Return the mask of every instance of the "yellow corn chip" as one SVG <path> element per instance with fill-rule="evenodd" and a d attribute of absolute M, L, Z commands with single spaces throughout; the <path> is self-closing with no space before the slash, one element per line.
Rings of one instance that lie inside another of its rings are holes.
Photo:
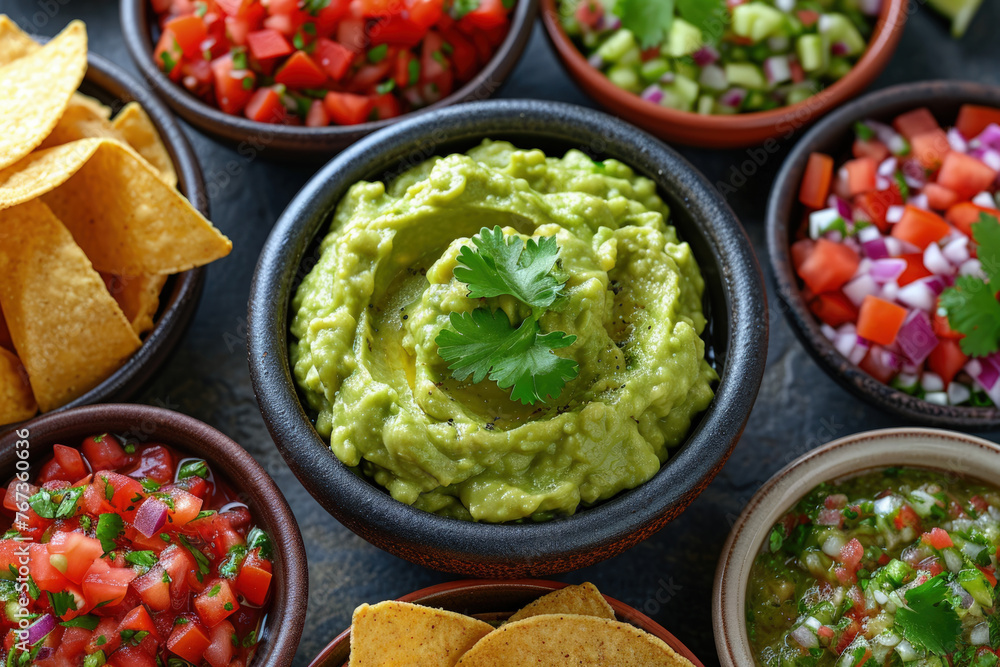
<path fill-rule="evenodd" d="M 232 243 L 217 230 L 177 191 L 166 184 L 152 167 L 121 143 L 105 139 L 85 139 L 34 153 L 0 172 L 0 210 L 40 196 L 72 233 L 74 238 L 98 270 L 118 275 L 173 274 L 206 264 L 227 255 L 232 249 Z"/>
<path fill-rule="evenodd" d="M 2 310 L 0 310 L 0 346 L 13 352 L 13 344 L 10 335 Z"/>
<path fill-rule="evenodd" d="M 108 289 L 121 308 L 136 334 L 140 336 L 153 328 L 154 324 L 153 318 L 159 307 L 159 296 L 168 277 L 163 275 L 120 276 L 109 274 L 101 274 Z"/>
<path fill-rule="evenodd" d="M 691 662 L 676 653 L 662 640 L 629 624 L 588 616 L 550 614 L 531 617 L 505 625 L 483 638 L 463 656 L 457 664 L 468 667 L 509 667 L 513 665 L 531 665 L 535 667 L 563 667 L 567 665 L 582 667 L 692 667 Z"/>
<path fill-rule="evenodd" d="M 84 106 L 90 108 L 95 115 L 107 120 L 111 118 L 112 109 L 108 106 L 96 99 L 78 92 L 75 92 L 71 98 L 70 105 Z"/>
<path fill-rule="evenodd" d="M 7 167 L 28 155 L 50 134 L 82 80 L 87 68 L 87 38 L 83 22 L 73 20 L 65 30 L 39 49 L 17 58 L 0 68 L 0 169 Z"/>
<path fill-rule="evenodd" d="M 597 617 L 616 621 L 616 614 L 600 592 L 592 583 L 588 582 L 577 586 L 569 586 L 547 594 L 527 605 L 510 617 L 509 622 L 515 622 L 521 619 L 539 615 L 554 614 L 568 614 Z"/>
<path fill-rule="evenodd" d="M 172 187 L 177 187 L 177 175 L 168 151 L 151 119 L 142 107 L 137 102 L 129 102 L 112 121 L 115 129 L 119 131 L 129 145 L 133 148 L 160 173 L 163 180 Z"/>
<path fill-rule="evenodd" d="M 42 150 L 87 138 L 105 138 L 120 141 L 126 143 L 124 135 L 114 127 L 108 117 L 104 115 L 101 108 L 94 103 L 83 101 L 88 99 L 81 95 L 71 99 L 66 109 L 53 130 L 38 147 Z"/>
<path fill-rule="evenodd" d="M 33 417 L 38 409 L 25 371 L 18 357 L 8 350 L 0 346 L 0 426 L 24 420 Z"/>
<path fill-rule="evenodd" d="M 1 67 L 36 50 L 39 46 L 6 15 L 0 15 L 0 67 Z"/>
<path fill-rule="evenodd" d="M 461 656 L 482 638 L 494 630 L 492 626 L 477 619 L 451 612 L 398 601 L 387 601 L 371 606 L 364 604 L 355 610 L 352 621 L 350 667 L 386 667 L 390 666 L 427 667 L 450 667 L 456 664 Z"/>
<path fill-rule="evenodd" d="M 37 402 L 43 412 L 62 406 L 93 388 L 119 367 L 142 344 L 88 259 L 67 230 L 42 202 L 31 201 L 0 212 L 0 300 L 15 348 L 27 371 Z"/>

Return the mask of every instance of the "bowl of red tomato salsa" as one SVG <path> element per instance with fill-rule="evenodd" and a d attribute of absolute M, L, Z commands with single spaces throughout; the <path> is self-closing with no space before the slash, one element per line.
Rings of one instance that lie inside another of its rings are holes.
<path fill-rule="evenodd" d="M 123 34 L 132 57 L 156 90 L 178 114 L 205 132 L 236 146 L 243 153 L 273 157 L 327 156 L 404 115 L 465 101 L 484 99 L 495 93 L 521 56 L 529 38 L 539 0 L 121 0 Z"/>
<path fill-rule="evenodd" d="M 863 399 L 896 415 L 928 424 L 973 429 L 1000 427 L 1000 275 L 996 274 L 1000 252 L 1000 88 L 961 82 L 927 82 L 894 87 L 863 97 L 837 111 L 810 131 L 788 156 L 769 201 L 768 236 L 771 265 L 789 322 L 812 356 L 838 382 Z"/>
<path fill-rule="evenodd" d="M 0 439 L 0 467 L 6 480 L 0 503 L 0 652 L 5 665 L 49 667 L 160 667 L 246 667 L 250 665 L 291 665 L 306 608 L 307 573 L 302 539 L 286 501 L 267 474 L 244 449 L 221 433 L 189 417 L 162 409 L 133 405 L 101 405 L 45 416 Z"/>

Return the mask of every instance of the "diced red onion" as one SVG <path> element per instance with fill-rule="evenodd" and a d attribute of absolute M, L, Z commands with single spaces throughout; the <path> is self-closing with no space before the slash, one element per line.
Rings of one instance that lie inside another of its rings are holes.
<path fill-rule="evenodd" d="M 881 175 L 876 175 L 876 190 L 882 192 L 890 189 L 893 181 L 889 178 Z"/>
<path fill-rule="evenodd" d="M 225 505 L 218 510 L 218 514 L 224 514 L 235 509 L 242 508 L 249 509 L 246 504 L 238 501 L 234 501 Z"/>
<path fill-rule="evenodd" d="M 848 360 L 855 365 L 859 364 L 866 356 L 870 348 L 870 342 L 859 336 L 857 336 L 854 349 L 848 357 Z"/>
<path fill-rule="evenodd" d="M 985 191 L 979 193 L 972 199 L 972 203 L 983 208 L 996 209 L 997 207 L 997 203 L 992 194 Z"/>
<path fill-rule="evenodd" d="M 862 249 L 860 244 L 856 238 L 852 237 L 848 237 L 842 240 L 843 245 L 847 246 L 856 252 L 860 254 Z"/>
<path fill-rule="evenodd" d="M 604 59 L 598 53 L 594 53 L 588 58 L 588 62 L 593 68 L 598 69 L 602 69 L 605 63 Z"/>
<path fill-rule="evenodd" d="M 828 341 L 832 342 L 836 339 L 837 335 L 837 330 L 829 324 L 823 323 L 821 326 L 821 332 Z"/>
<path fill-rule="evenodd" d="M 136 513 L 133 524 L 137 531 L 146 537 L 150 538 L 157 534 L 166 522 L 168 514 L 168 508 L 166 504 L 159 499 L 150 497 L 145 500 L 139 507 Z"/>
<path fill-rule="evenodd" d="M 949 129 L 947 134 L 950 147 L 954 150 L 963 153 L 967 152 L 969 148 L 969 143 L 961 133 L 954 127 Z"/>
<path fill-rule="evenodd" d="M 880 15 L 882 8 L 883 0 L 860 0 L 859 5 L 859 10 L 864 14 L 868 16 L 876 16 Z"/>
<path fill-rule="evenodd" d="M 957 382 L 952 382 L 948 385 L 947 392 L 949 403 L 953 405 L 959 405 L 971 399 L 971 390 L 967 385 Z"/>
<path fill-rule="evenodd" d="M 937 243 L 930 243 L 925 250 L 923 256 L 923 262 L 928 271 L 934 274 L 952 275 L 955 271 L 955 268 L 947 257 L 943 253 L 940 247 Z"/>
<path fill-rule="evenodd" d="M 929 210 L 930 208 L 929 201 L 927 195 L 923 193 L 919 193 L 911 196 L 907 203 L 917 208 L 924 210 Z"/>
<path fill-rule="evenodd" d="M 898 376 L 902 385 L 908 387 L 914 384 L 919 380 L 918 375 L 921 369 L 919 366 L 904 360 L 900 367 L 900 376 Z M 909 381 L 909 376 L 913 376 L 913 382 Z"/>
<path fill-rule="evenodd" d="M 665 73 L 660 77 L 659 82 L 663 84 L 669 84 L 674 83 L 676 79 L 676 74 L 671 71 Z"/>
<path fill-rule="evenodd" d="M 925 391 L 923 400 L 929 403 L 943 406 L 948 405 L 948 395 L 943 391 Z"/>
<path fill-rule="evenodd" d="M 903 206 L 894 205 L 888 207 L 886 214 L 886 221 L 893 224 L 899 222 L 902 218 L 906 208 Z"/>
<path fill-rule="evenodd" d="M 879 166 L 877 171 L 878 175 L 890 178 L 896 173 L 898 166 L 898 160 L 894 157 L 890 157 L 883 161 Z"/>
<path fill-rule="evenodd" d="M 965 365 L 964 369 L 975 381 L 983 390 L 993 398 L 994 402 L 1000 405 L 1000 396 L 995 397 L 996 390 L 1000 387 L 1000 371 L 988 359 L 982 358 L 973 358 Z"/>
<path fill-rule="evenodd" d="M 895 281 L 905 270 L 907 265 L 907 261 L 896 258 L 886 258 L 873 261 L 871 269 L 871 275 L 876 282 L 883 284 L 891 281 Z"/>
<path fill-rule="evenodd" d="M 881 233 L 876 226 L 867 226 L 859 230 L 857 234 L 858 240 L 863 244 L 867 242 L 876 240 L 877 239 L 881 239 Z"/>
<path fill-rule="evenodd" d="M 833 341 L 832 340 L 834 346 L 840 354 L 846 358 L 849 358 L 853 352 L 857 342 L 857 335 L 854 333 L 845 333 L 841 334 L 837 334 Z"/>
<path fill-rule="evenodd" d="M 981 262 L 976 258 L 970 258 L 959 266 L 958 274 L 962 276 L 976 276 L 984 280 L 988 279 L 982 268 Z"/>
<path fill-rule="evenodd" d="M 720 59 L 720 52 L 710 45 L 706 45 L 693 53 L 691 57 L 698 66 L 703 66 L 715 63 Z"/>
<path fill-rule="evenodd" d="M 847 221 L 853 222 L 853 210 L 851 204 L 846 199 L 834 194 L 829 197 L 832 201 L 831 208 L 836 208 L 840 217 Z"/>
<path fill-rule="evenodd" d="M 958 267 L 970 258 L 969 246 L 969 238 L 963 235 L 961 235 L 948 243 L 942 250 L 943 255 L 953 264 Z"/>
<path fill-rule="evenodd" d="M 852 303 L 856 306 L 860 306 L 867 296 L 872 296 L 880 294 L 879 286 L 870 274 L 866 274 L 856 278 L 848 283 L 843 288 L 843 292 Z"/>
<path fill-rule="evenodd" d="M 39 649 L 35 657 L 35 661 L 42 661 L 47 659 L 51 657 L 54 652 L 54 648 L 50 646 L 43 646 L 39 648 Z"/>
<path fill-rule="evenodd" d="M 921 379 L 921 384 L 924 389 L 929 392 L 935 392 L 944 391 L 945 388 L 943 380 L 940 375 L 932 372 L 924 372 Z"/>
<path fill-rule="evenodd" d="M 731 88 L 719 98 L 719 102 L 721 105 L 735 108 L 741 106 L 747 95 L 747 90 L 740 88 Z"/>
<path fill-rule="evenodd" d="M 816 524 L 824 526 L 840 526 L 843 520 L 843 516 L 840 510 L 836 509 L 829 509 L 825 507 L 819 511 L 816 520 Z"/>
<path fill-rule="evenodd" d="M 831 54 L 835 56 L 844 56 L 848 54 L 850 50 L 848 46 L 845 42 L 839 41 L 831 44 Z"/>
<path fill-rule="evenodd" d="M 763 69 L 768 82 L 774 85 L 786 82 L 791 79 L 791 71 L 790 62 L 788 56 L 783 55 L 768 57 L 764 62 Z"/>
<path fill-rule="evenodd" d="M 933 275 L 920 280 L 927 285 L 936 296 L 939 296 L 945 289 L 953 284 L 953 279 L 949 276 Z"/>
<path fill-rule="evenodd" d="M 970 155 L 978 159 L 995 171 L 1000 171 L 1000 152 L 996 149 L 983 147 L 983 148 L 974 149 L 969 152 Z"/>
<path fill-rule="evenodd" d="M 902 351 L 911 363 L 918 366 L 923 363 L 938 344 L 938 339 L 934 332 L 929 318 L 926 313 L 919 311 L 912 311 L 904 322 L 897 335 L 897 341 Z"/>
<path fill-rule="evenodd" d="M 973 142 L 974 146 L 990 148 L 1000 152 L 1000 126 L 992 122 L 977 136 Z"/>
<path fill-rule="evenodd" d="M 27 627 L 27 643 L 32 645 L 43 639 L 56 628 L 56 618 L 51 614 L 46 613 L 35 621 L 34 623 Z"/>
<path fill-rule="evenodd" d="M 896 281 L 889 281 L 882 286 L 882 294 L 881 298 L 888 301 L 894 301 L 897 299 L 900 288 Z"/>
<path fill-rule="evenodd" d="M 817 635 L 812 632 L 809 628 L 804 625 L 801 625 L 790 632 L 790 637 L 806 649 L 814 649 L 819 647 L 819 640 Z"/>
<path fill-rule="evenodd" d="M 654 84 L 643 91 L 641 95 L 642 99 L 655 104 L 659 104 L 663 101 L 664 94 L 663 90 L 658 86 Z"/>
<path fill-rule="evenodd" d="M 926 185 L 927 179 L 926 173 L 922 164 L 918 161 L 914 159 L 909 159 L 902 162 L 901 169 L 905 180 L 908 186 L 912 188 L 922 188 Z"/>
<path fill-rule="evenodd" d="M 891 126 L 872 120 L 868 120 L 863 123 L 872 130 L 876 135 L 879 141 L 886 145 L 894 155 L 898 155 L 902 154 L 907 143 L 903 137 L 894 130 Z"/>
<path fill-rule="evenodd" d="M 890 256 L 885 239 L 880 237 L 867 241 L 862 241 L 862 247 L 865 255 L 873 260 L 884 260 Z"/>
<path fill-rule="evenodd" d="M 910 307 L 930 312 L 935 308 L 937 294 L 922 280 L 918 280 L 900 288 L 896 296 L 896 300 Z"/>
<path fill-rule="evenodd" d="M 715 90 L 721 90 L 726 88 L 729 84 L 725 71 L 717 65 L 709 64 L 702 68 L 699 77 L 699 83 L 703 86 Z"/>
<path fill-rule="evenodd" d="M 852 277 L 858 277 L 864 275 L 870 274 L 873 262 L 874 261 L 867 257 L 864 257 L 859 260 L 858 267 Z"/>

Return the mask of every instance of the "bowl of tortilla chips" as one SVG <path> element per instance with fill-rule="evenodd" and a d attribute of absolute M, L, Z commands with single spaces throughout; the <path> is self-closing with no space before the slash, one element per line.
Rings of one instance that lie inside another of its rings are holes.
<path fill-rule="evenodd" d="M 601 594 L 593 584 L 572 585 L 542 580 L 471 580 L 446 583 L 420 590 L 395 600 L 360 606 L 354 612 L 351 627 L 340 635 L 311 663 L 309 667 L 355 667 L 378 665 L 414 665 L 420 667 L 494 667 L 529 664 L 543 667 L 615 665 L 619 667 L 703 667 L 702 663 L 667 630 L 634 608 Z"/>
<path fill-rule="evenodd" d="M 56 37 L 40 45 L 5 16 L 0 16 L 0 212 L 0 432 L 37 414 L 98 402 L 128 399 L 153 375 L 179 341 L 196 308 L 204 281 L 204 265 L 228 254 L 233 244 L 208 222 L 204 183 L 195 155 L 163 104 L 118 68 L 87 51 L 86 28 L 76 20 Z"/>

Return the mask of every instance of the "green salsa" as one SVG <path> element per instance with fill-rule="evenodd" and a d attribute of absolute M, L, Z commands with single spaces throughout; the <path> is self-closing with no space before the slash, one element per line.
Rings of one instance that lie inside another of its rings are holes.
<path fill-rule="evenodd" d="M 758 665 L 765 667 L 997 667 L 1000 650 L 1000 615 L 996 614 L 997 581 L 995 573 L 1000 532 L 1000 490 L 969 479 L 937 471 L 902 468 L 889 468 L 818 486 L 801 500 L 774 526 L 753 565 L 748 584 L 746 607 L 747 634 Z"/>

